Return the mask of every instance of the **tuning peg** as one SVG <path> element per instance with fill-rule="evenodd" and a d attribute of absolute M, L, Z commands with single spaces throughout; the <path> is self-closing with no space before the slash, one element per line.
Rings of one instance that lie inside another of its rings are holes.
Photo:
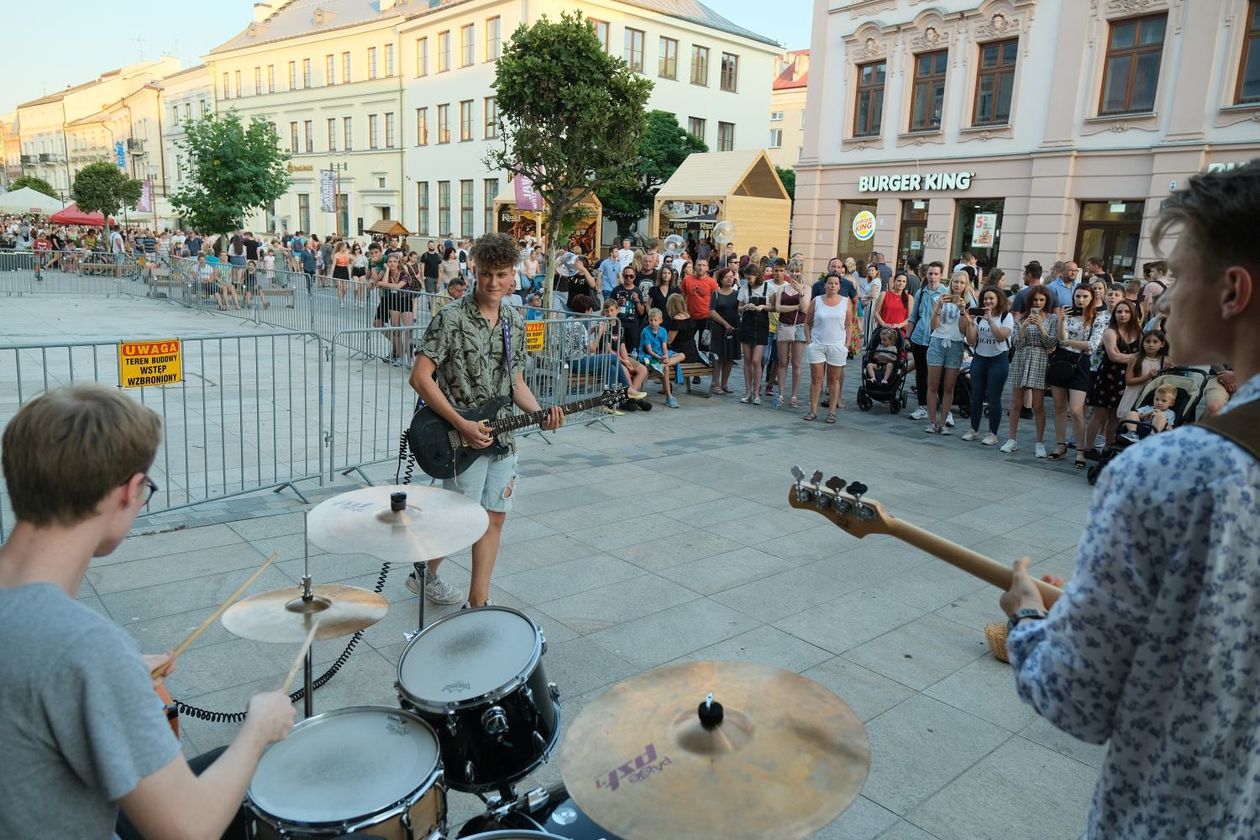
<path fill-rule="evenodd" d="M 797 465 L 793 465 L 790 469 L 790 471 L 795 480 L 795 482 L 798 486 L 804 481 L 805 475 L 804 471 Z"/>
<path fill-rule="evenodd" d="M 838 496 L 846 485 L 845 481 L 837 476 L 833 476 L 826 482 L 825 486 L 835 494 Z"/>
<path fill-rule="evenodd" d="M 860 502 L 862 496 L 867 492 L 869 488 L 860 482 L 853 482 L 848 485 L 848 490 L 851 495 Z"/>
<path fill-rule="evenodd" d="M 812 475 L 810 480 L 815 489 L 819 487 L 823 477 L 822 471 L 815 471 Z"/>
<path fill-rule="evenodd" d="M 811 491 L 804 486 L 805 472 L 798 466 L 794 464 L 791 468 L 791 472 L 795 480 L 795 488 L 797 501 L 803 503 L 808 501 L 811 495 Z"/>

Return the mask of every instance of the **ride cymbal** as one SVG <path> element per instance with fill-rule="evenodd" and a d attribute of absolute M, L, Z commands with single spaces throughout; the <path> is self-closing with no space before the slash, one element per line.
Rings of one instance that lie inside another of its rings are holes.
<path fill-rule="evenodd" d="M 869 771 L 869 742 L 861 720 L 837 695 L 817 683 L 795 673 L 763 665 L 737 662 L 699 662 L 664 666 L 621 682 L 586 706 L 566 733 L 560 753 L 560 769 L 566 788 L 579 807 L 603 829 L 628 840 L 671 838 L 805 838 L 831 822 L 857 798 Z M 714 703 L 704 703 L 711 692 Z"/>
<path fill-rule="evenodd" d="M 239 637 L 268 643 L 300 643 L 304 641 L 314 620 L 321 622 L 315 638 L 321 640 L 350 635 L 371 626 L 384 617 L 388 609 L 388 601 L 380 594 L 361 588 L 335 584 L 312 586 L 313 599 L 304 602 L 302 585 L 295 584 L 290 587 L 257 594 L 235 603 L 223 614 L 221 621 L 225 629 Z"/>
<path fill-rule="evenodd" d="M 485 533 L 489 521 L 486 511 L 476 502 L 458 493 L 438 488 L 396 485 L 366 488 L 341 494 L 319 504 L 308 513 L 307 535 L 310 542 L 330 553 L 345 554 L 367 554 L 392 563 L 414 563 L 442 557 L 470 546 Z"/>

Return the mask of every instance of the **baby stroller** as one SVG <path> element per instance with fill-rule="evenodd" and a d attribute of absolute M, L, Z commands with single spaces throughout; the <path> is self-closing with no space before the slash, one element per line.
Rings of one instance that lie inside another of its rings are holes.
<path fill-rule="evenodd" d="M 1177 397 L 1171 409 L 1174 414 L 1174 429 L 1194 422 L 1210 375 L 1202 369 L 1185 367 L 1169 368 L 1146 384 L 1134 404 L 1134 409 L 1153 405 L 1156 390 L 1163 385 L 1171 385 L 1177 389 Z M 1095 484 L 1103 469 L 1122 452 L 1150 434 L 1149 425 L 1122 418 L 1118 426 L 1115 440 L 1099 453 L 1089 452 L 1085 456 L 1097 462 L 1088 468 L 1086 477 L 1090 485 Z"/>
<path fill-rule="evenodd" d="M 893 369 L 887 381 L 880 381 L 883 365 L 877 362 L 876 378 L 867 378 L 866 366 L 872 363 L 874 355 L 880 346 L 880 330 L 876 330 L 864 350 L 862 357 L 862 380 L 856 396 L 858 407 L 863 411 L 869 411 L 875 402 L 888 403 L 890 413 L 896 414 L 906 403 L 905 389 L 908 351 L 907 342 L 900 331 L 896 331 L 896 342 L 897 358 L 893 365 Z"/>
<path fill-rule="evenodd" d="M 970 357 L 965 357 L 960 367 L 955 383 L 953 398 L 954 405 L 952 410 L 957 411 L 960 418 L 969 418 L 971 407 L 972 387 L 970 369 Z"/>

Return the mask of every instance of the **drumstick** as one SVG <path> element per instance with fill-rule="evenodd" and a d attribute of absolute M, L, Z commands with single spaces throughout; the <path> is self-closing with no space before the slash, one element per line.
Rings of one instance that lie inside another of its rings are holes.
<path fill-rule="evenodd" d="M 288 693 L 292 683 L 303 664 L 303 662 L 319 628 L 319 621 L 317 618 L 312 625 L 310 630 L 280 690 L 283 693 Z"/>
<path fill-rule="evenodd" d="M 278 551 L 274 551 L 256 571 L 225 599 L 213 613 L 209 616 L 182 641 L 173 650 L 168 660 L 151 671 L 151 678 L 156 679 L 207 629 L 247 590 L 278 556 Z"/>

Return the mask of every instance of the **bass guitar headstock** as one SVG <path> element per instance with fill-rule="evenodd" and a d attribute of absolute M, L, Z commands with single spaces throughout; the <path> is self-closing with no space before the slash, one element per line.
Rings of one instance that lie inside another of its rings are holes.
<path fill-rule="evenodd" d="M 817 512 L 851 535 L 860 538 L 873 534 L 891 534 L 891 518 L 878 501 L 864 499 L 868 487 L 860 482 L 847 482 L 834 475 L 824 483 L 822 471 L 816 471 L 808 478 L 800 466 L 792 466 L 791 472 L 795 480 L 789 491 L 788 504 L 795 508 Z"/>
<path fill-rule="evenodd" d="M 628 397 L 628 390 L 624 385 L 605 389 L 600 399 L 601 404 L 608 407 L 615 407 Z"/>

